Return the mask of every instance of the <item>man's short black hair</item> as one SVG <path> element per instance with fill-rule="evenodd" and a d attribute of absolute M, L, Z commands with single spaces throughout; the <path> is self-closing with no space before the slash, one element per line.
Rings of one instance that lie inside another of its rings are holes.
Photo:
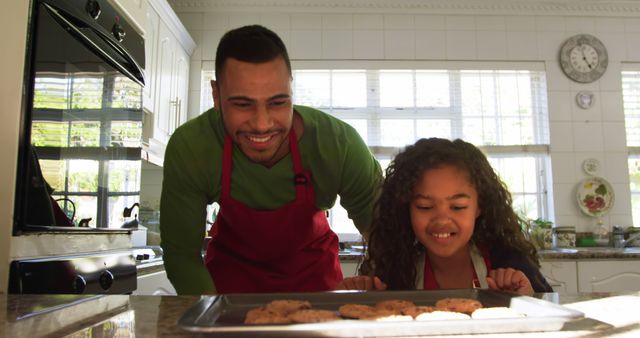
<path fill-rule="evenodd" d="M 283 42 L 277 34 L 263 26 L 259 25 L 248 25 L 228 31 L 221 39 L 217 48 L 215 64 L 215 70 L 216 80 L 220 82 L 221 78 L 222 70 L 227 59 L 232 58 L 245 62 L 254 63 L 263 63 L 282 57 L 286 64 L 291 77 L 291 66 L 289 57 L 285 46 Z"/>

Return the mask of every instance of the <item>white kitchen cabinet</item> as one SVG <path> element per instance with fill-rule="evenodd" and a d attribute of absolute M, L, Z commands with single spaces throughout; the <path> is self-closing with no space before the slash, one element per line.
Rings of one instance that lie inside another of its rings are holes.
<path fill-rule="evenodd" d="M 168 279 L 164 270 L 142 275 L 137 278 L 137 289 L 131 294 L 136 295 L 175 295 L 177 294 L 174 288 Z"/>
<path fill-rule="evenodd" d="M 560 294 L 565 294 L 576 293 L 578 289 L 577 270 L 577 264 L 575 260 L 552 260 L 550 261 L 542 261 L 540 270 L 554 291 Z"/>
<path fill-rule="evenodd" d="M 612 292 L 635 291 L 640 291 L 640 261 L 636 260 L 604 260 L 600 261 L 578 261 L 577 265 L 579 292 Z"/>
<path fill-rule="evenodd" d="M 187 120 L 189 66 L 190 62 L 190 56 L 195 48 L 194 42 L 171 8 L 165 0 L 150 0 L 147 11 L 147 26 L 145 38 L 146 68 L 146 84 L 144 96 L 145 119 L 144 123 L 143 138 L 148 152 L 159 154 L 164 154 L 164 147 L 175 129 Z"/>
<path fill-rule="evenodd" d="M 109 3 L 118 8 L 120 13 L 127 17 L 127 22 L 133 26 L 141 35 L 145 36 L 147 16 L 146 14 L 147 10 L 147 0 L 108 0 Z"/>

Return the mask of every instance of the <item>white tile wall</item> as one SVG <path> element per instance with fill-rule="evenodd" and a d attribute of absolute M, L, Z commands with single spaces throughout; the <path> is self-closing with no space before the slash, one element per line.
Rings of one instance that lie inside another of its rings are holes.
<path fill-rule="evenodd" d="M 417 60 L 444 60 L 446 57 L 446 35 L 444 30 L 417 30 L 415 33 L 415 55 Z"/>
<path fill-rule="evenodd" d="M 324 30 L 322 33 L 322 57 L 326 59 L 353 59 L 353 30 Z"/>
<path fill-rule="evenodd" d="M 384 30 L 354 30 L 353 35 L 353 59 L 384 59 Z"/>
<path fill-rule="evenodd" d="M 353 16 L 353 28 L 356 30 L 380 30 L 384 29 L 384 16 L 379 14 L 357 14 Z"/>
<path fill-rule="evenodd" d="M 515 31 L 507 31 L 506 33 L 507 53 L 506 60 L 536 60 L 538 53 L 538 46 L 537 35 L 535 32 Z"/>
<path fill-rule="evenodd" d="M 452 60 L 471 61 L 480 60 L 503 61 L 507 67 L 510 61 L 536 61 L 544 63 L 547 79 L 553 185 L 554 220 L 560 225 L 577 225 L 579 231 L 590 230 L 596 220 L 580 213 L 575 200 L 575 187 L 586 175 L 582 170 L 582 162 L 589 158 L 599 159 L 601 166 L 599 174 L 614 184 L 616 200 L 613 210 L 602 219 L 607 224 L 616 223 L 631 224 L 631 210 L 629 194 L 620 70 L 623 62 L 640 62 L 640 20 L 635 17 L 619 18 L 615 17 L 543 15 L 454 15 L 420 14 L 398 11 L 392 13 L 351 11 L 343 10 L 334 13 L 312 12 L 253 12 L 177 13 L 198 45 L 192 57 L 189 108 L 191 115 L 196 114 L 199 107 L 200 78 L 198 70 L 209 66 L 214 59 L 218 41 L 225 31 L 246 24 L 262 24 L 276 31 L 286 43 L 292 60 Z M 562 72 L 557 61 L 560 46 L 568 37 L 579 33 L 588 33 L 599 37 L 608 49 L 610 60 L 608 69 L 602 78 L 592 84 L 583 84 L 571 81 Z M 575 105 L 575 96 L 580 89 L 594 92 L 596 101 L 592 109 L 582 110 Z"/>
<path fill-rule="evenodd" d="M 507 60 L 507 35 L 505 31 L 500 31 L 490 30 L 484 31 L 480 30 L 476 32 L 477 54 L 477 58 L 480 60 Z"/>
<path fill-rule="evenodd" d="M 604 148 L 603 132 L 601 123 L 594 123 L 587 121 L 586 122 L 580 121 L 576 121 L 572 123 L 574 151 L 593 152 L 602 152 Z"/>
<path fill-rule="evenodd" d="M 412 30 L 385 30 L 384 35 L 384 39 L 385 59 L 400 59 L 411 60 L 415 59 L 415 32 Z"/>

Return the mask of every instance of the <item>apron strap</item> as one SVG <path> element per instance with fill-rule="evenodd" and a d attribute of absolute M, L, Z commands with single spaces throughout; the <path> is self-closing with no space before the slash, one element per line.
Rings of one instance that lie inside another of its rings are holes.
<path fill-rule="evenodd" d="M 424 288 L 424 280 L 425 260 L 426 254 L 424 250 L 423 250 L 421 254 L 419 255 L 418 260 L 416 266 L 416 282 L 415 286 L 416 290 L 423 290 Z"/>
<path fill-rule="evenodd" d="M 484 259 L 476 245 L 474 243 L 470 243 L 470 254 L 472 262 L 476 275 L 477 280 L 474 280 L 474 287 L 478 287 L 475 282 L 478 281 L 479 283 L 479 287 L 483 289 L 489 289 L 486 277 L 488 273 L 486 264 Z"/>
<path fill-rule="evenodd" d="M 311 182 L 310 176 L 303 170 L 301 158 L 298 146 L 297 137 L 293 127 L 290 130 L 289 137 L 290 151 L 293 164 L 294 178 L 294 184 L 296 192 L 296 200 L 300 201 L 304 199 L 307 191 L 307 187 Z"/>
<path fill-rule="evenodd" d="M 223 150 L 222 172 L 221 181 L 221 196 L 226 198 L 230 197 L 230 187 L 231 179 L 232 163 L 232 159 L 233 141 L 229 135 L 225 135 Z"/>

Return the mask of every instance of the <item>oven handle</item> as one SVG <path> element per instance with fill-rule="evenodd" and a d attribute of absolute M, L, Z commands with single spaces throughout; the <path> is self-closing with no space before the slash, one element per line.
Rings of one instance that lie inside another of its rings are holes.
<path fill-rule="evenodd" d="M 111 37 L 95 27 L 90 23 L 70 14 L 63 10 L 55 7 L 51 4 L 42 2 L 42 4 L 49 12 L 65 29 L 73 34 L 80 39 L 91 49 L 108 59 L 111 64 L 134 81 L 144 87 L 144 77 L 143 72 L 139 66 L 127 51 L 121 46 L 117 42 L 113 41 Z M 111 47 L 128 62 L 129 67 L 125 67 L 115 60 L 89 37 L 79 29 L 83 28 L 79 25 L 74 25 L 74 22 L 79 23 L 89 28 L 101 39 Z"/>

